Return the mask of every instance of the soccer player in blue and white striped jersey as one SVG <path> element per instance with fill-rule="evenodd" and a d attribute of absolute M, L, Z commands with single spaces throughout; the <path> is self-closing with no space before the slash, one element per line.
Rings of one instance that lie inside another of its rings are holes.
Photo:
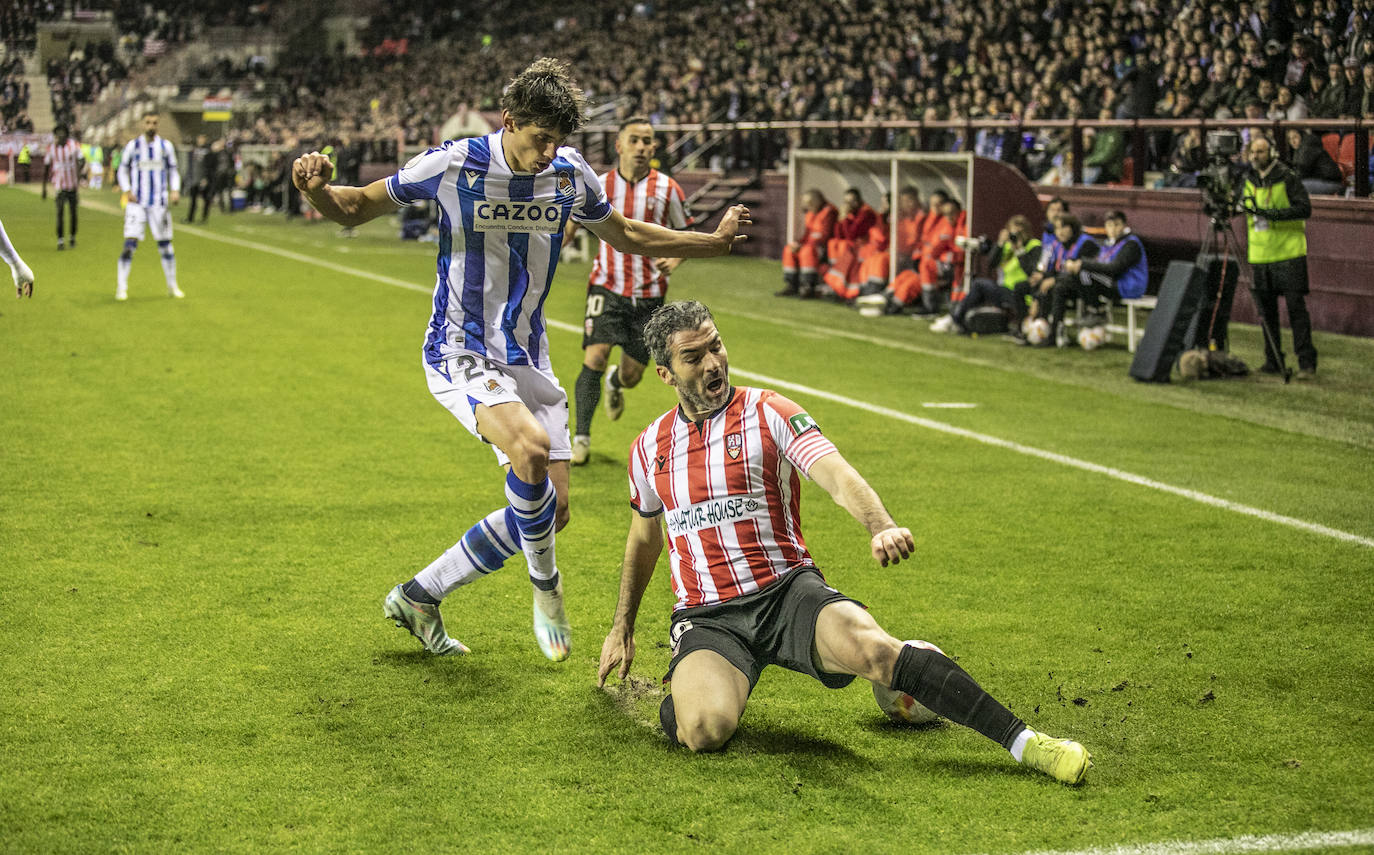
<path fill-rule="evenodd" d="M 327 157 L 316 152 L 295 160 L 292 180 L 317 211 L 343 226 L 356 226 L 417 200 L 437 199 L 440 211 L 436 286 L 423 349 L 424 368 L 432 394 L 474 435 L 495 447 L 499 463 L 507 467 L 507 504 L 473 526 L 457 544 L 385 598 L 384 614 L 419 638 L 430 652 L 443 655 L 468 652 L 464 645 L 446 634 L 438 603 L 454 589 L 494 571 L 519 550 L 524 553 L 534 587 L 534 632 L 543 654 L 556 662 L 568 658 L 570 634 L 554 552 L 554 533 L 567 523 L 570 446 L 567 395 L 550 368 L 543 307 L 560 251 L 565 222 L 574 220 L 620 251 L 654 257 L 707 257 L 728 254 L 750 216 L 744 206 L 731 207 L 714 233 L 681 232 L 626 218 L 610 206 L 596 175 L 576 149 L 561 143 L 585 122 L 585 100 L 560 61 L 542 57 L 517 75 L 502 97 L 503 128 L 487 136 L 448 142 L 414 158 L 394 175 L 361 188 L 328 185 L 334 171 Z"/>
<path fill-rule="evenodd" d="M 159 115 L 151 111 L 143 116 L 144 133 L 127 144 L 123 150 L 117 176 L 122 195 L 121 202 L 125 209 L 124 246 L 118 261 L 116 301 L 127 300 L 127 289 L 133 254 L 148 227 L 157 243 L 169 295 L 175 298 L 185 297 L 177 283 L 175 258 L 172 246 L 172 222 L 167 206 L 179 202 L 181 185 L 176 153 L 172 144 L 158 135 Z"/>

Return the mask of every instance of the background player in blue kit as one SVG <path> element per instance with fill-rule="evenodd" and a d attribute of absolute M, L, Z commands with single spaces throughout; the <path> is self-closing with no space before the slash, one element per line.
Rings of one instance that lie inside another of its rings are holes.
<path fill-rule="evenodd" d="M 172 246 L 173 230 L 168 206 L 179 203 L 181 185 L 175 148 L 170 142 L 158 135 L 159 115 L 151 111 L 143 116 L 143 134 L 129 142 L 124 148 L 117 175 L 125 211 L 124 246 L 118 261 L 116 301 L 127 300 L 127 289 L 133 254 L 147 229 L 151 231 L 158 248 L 169 296 L 180 299 L 185 296 L 178 286 L 174 251 Z"/>
<path fill-rule="evenodd" d="M 681 232 L 626 218 L 611 208 L 596 175 L 577 150 L 561 143 L 585 122 L 585 99 L 560 61 L 542 57 L 518 74 L 502 97 L 503 128 L 487 136 L 447 142 L 414 158 L 396 174 L 363 187 L 329 186 L 333 171 L 327 157 L 316 152 L 295 160 L 291 179 L 317 211 L 343 226 L 356 226 L 417 200 L 436 199 L 439 205 L 439 246 L 433 308 L 422 353 L 431 393 L 473 434 L 494 446 L 499 463 L 507 467 L 506 492 L 509 503 L 468 529 L 461 540 L 408 582 L 397 586 L 385 597 L 384 613 L 438 655 L 465 653 L 469 648 L 446 633 L 438 603 L 453 590 L 495 570 L 518 551 L 524 551 L 534 588 L 534 632 L 545 656 L 558 662 L 569 656 L 570 634 L 554 552 L 554 533 L 567 523 L 570 445 L 567 396 L 550 368 L 543 306 L 562 244 L 564 224 L 571 218 L 620 251 L 655 257 L 708 257 L 728 254 L 749 218 L 747 207 L 731 207 L 712 234 Z"/>

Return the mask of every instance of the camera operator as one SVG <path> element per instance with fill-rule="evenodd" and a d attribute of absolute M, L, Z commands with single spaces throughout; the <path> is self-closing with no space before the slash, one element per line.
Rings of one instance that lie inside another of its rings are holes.
<path fill-rule="evenodd" d="M 1245 176 L 1241 205 L 1246 214 L 1248 258 L 1253 274 L 1253 291 L 1263 316 L 1266 359 L 1261 372 L 1275 374 L 1283 372 L 1283 356 L 1280 338 L 1278 298 L 1281 293 L 1286 301 L 1295 352 L 1299 362 L 1298 380 L 1314 378 L 1317 365 L 1317 353 L 1312 341 L 1310 317 L 1304 300 L 1308 291 L 1307 250 L 1304 220 L 1311 216 L 1311 204 L 1307 190 L 1297 176 L 1275 158 L 1272 143 L 1264 136 L 1254 136 L 1248 145 L 1249 169 Z"/>
<path fill-rule="evenodd" d="M 984 238 L 958 238 L 964 248 L 981 251 L 988 269 L 995 272 L 996 280 L 985 277 L 975 277 L 965 298 L 955 303 L 949 314 L 936 321 L 931 328 L 935 332 L 970 333 L 965 320 L 971 311 L 988 305 L 1003 310 L 1011 322 L 1012 336 L 1021 341 L 1024 337 L 1020 330 L 1021 320 L 1026 316 L 1029 293 L 1029 274 L 1034 270 L 1041 253 L 1041 242 L 1034 236 L 1030 220 L 1022 214 L 1012 215 L 993 243 Z"/>

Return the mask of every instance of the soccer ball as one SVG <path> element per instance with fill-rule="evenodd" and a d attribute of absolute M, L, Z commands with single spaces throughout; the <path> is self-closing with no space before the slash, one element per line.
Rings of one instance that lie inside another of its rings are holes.
<path fill-rule="evenodd" d="M 1105 326 L 1093 326 L 1080 329 L 1077 338 L 1079 346 L 1086 351 L 1095 350 L 1107 341 L 1108 335 Z"/>
<path fill-rule="evenodd" d="M 918 725 L 928 724 L 937 720 L 938 716 L 906 693 L 893 690 L 876 682 L 872 682 L 873 694 L 879 708 L 895 723 Z M 904 645 L 919 647 L 943 653 L 938 647 L 925 641 L 912 640 L 904 642 Z"/>
<path fill-rule="evenodd" d="M 1052 332 L 1048 321 L 1043 318 L 1036 318 L 1030 321 L 1026 329 L 1026 338 L 1032 345 L 1037 345 L 1047 340 Z"/>

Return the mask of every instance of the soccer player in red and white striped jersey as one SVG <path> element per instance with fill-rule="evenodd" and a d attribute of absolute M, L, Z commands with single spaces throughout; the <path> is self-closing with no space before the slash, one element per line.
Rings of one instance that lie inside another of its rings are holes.
<path fill-rule="evenodd" d="M 608 418 L 618 419 L 624 408 L 623 390 L 639 384 L 649 357 L 642 338 L 642 328 L 651 313 L 663 303 L 671 273 L 682 262 L 682 258 L 655 258 L 621 252 L 603 241 L 590 274 L 584 326 L 584 364 L 575 385 L 576 419 L 571 459 L 574 466 L 586 463 L 590 454 L 590 432 L 593 415 L 604 394 Z M 600 177 L 610 205 L 626 217 L 680 230 L 695 224 L 679 183 L 651 166 L 657 142 L 649 119 L 634 116 L 624 121 L 616 139 L 617 166 Z M 622 349 L 619 364 L 607 368 L 613 346 Z"/>
<path fill-rule="evenodd" d="M 1018 761 L 1072 785 L 1083 780 L 1091 755 L 1076 741 L 1055 739 L 1031 730 L 931 643 L 899 641 L 882 629 L 862 605 L 827 585 L 807 550 L 800 526 L 800 474 L 812 479 L 871 533 L 870 555 L 882 565 L 896 564 L 915 550 L 912 532 L 896 525 L 878 496 L 800 406 L 774 391 L 730 386 L 727 353 L 708 309 L 697 301 L 666 304 L 648 322 L 644 334 L 662 380 L 675 388 L 680 405 L 652 422 L 631 447 L 629 468 L 632 515 L 614 624 L 603 645 L 598 675 L 601 686 L 613 668 L 625 680 L 634 656 L 634 629 L 638 608 L 668 534 L 673 589 L 677 597 L 672 617 L 671 692 L 660 706 L 660 719 L 669 738 L 699 752 L 720 749 L 736 731 L 747 700 L 764 667 L 775 664 L 813 677 L 831 689 L 846 686 L 857 676 L 869 679 L 876 687 L 999 741 Z"/>
<path fill-rule="evenodd" d="M 70 206 L 71 246 L 75 247 L 77 231 L 77 192 L 84 164 L 79 144 L 69 136 L 68 128 L 60 123 L 54 130 L 54 141 L 47 146 L 44 152 L 45 169 L 41 190 L 42 199 L 47 199 L 47 186 L 50 179 L 56 192 L 57 223 L 56 227 L 58 251 L 66 247 L 63 210 L 65 206 Z"/>

